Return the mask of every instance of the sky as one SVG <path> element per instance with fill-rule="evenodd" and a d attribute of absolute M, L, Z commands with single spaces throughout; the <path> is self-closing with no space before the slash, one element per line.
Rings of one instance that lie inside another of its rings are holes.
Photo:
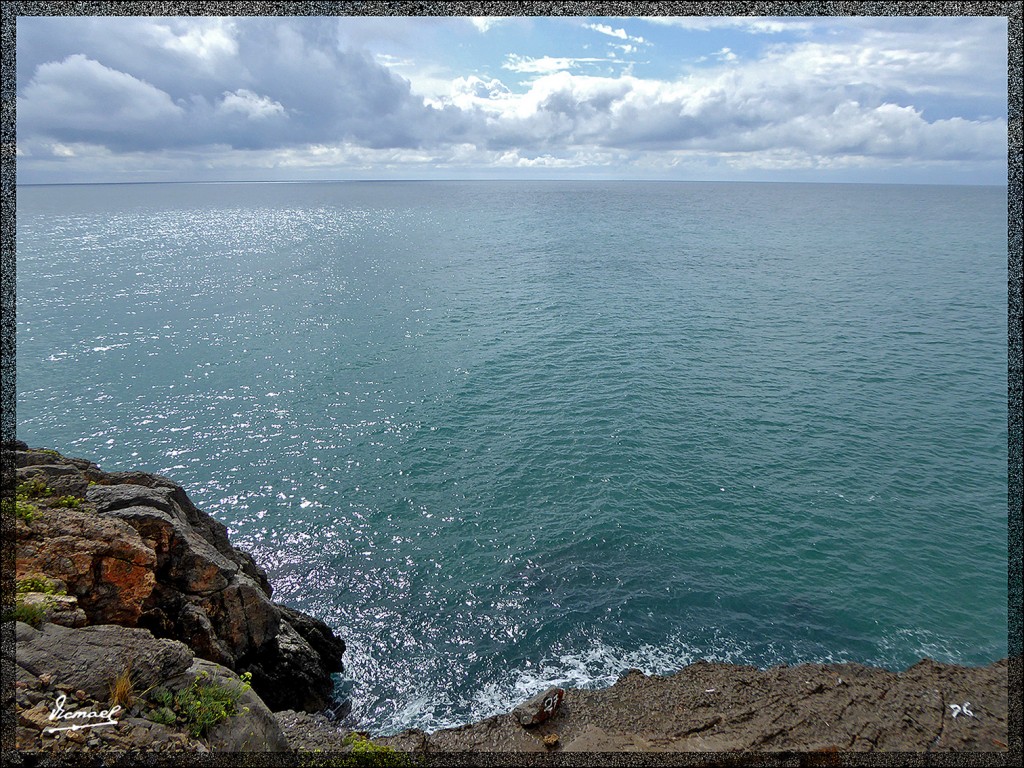
<path fill-rule="evenodd" d="M 376 179 L 616 179 L 1005 184 L 1007 173 L 1007 19 L 996 17 L 19 17 L 17 24 L 17 173 L 19 183 Z"/>

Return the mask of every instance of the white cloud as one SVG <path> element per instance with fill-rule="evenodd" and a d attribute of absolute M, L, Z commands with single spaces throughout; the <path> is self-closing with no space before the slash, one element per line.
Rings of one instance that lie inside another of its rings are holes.
<path fill-rule="evenodd" d="M 472 24 L 479 32 L 484 33 L 496 25 L 504 21 L 508 17 L 496 16 L 472 16 L 468 18 Z"/>
<path fill-rule="evenodd" d="M 746 16 L 736 17 L 711 16 L 654 16 L 644 17 L 645 21 L 658 25 L 678 27 L 698 31 L 709 31 L 713 29 L 737 29 L 756 34 L 776 34 L 784 32 L 808 32 L 815 26 L 811 20 L 796 20 L 788 18 L 781 18 Z"/>
<path fill-rule="evenodd" d="M 19 130 L 67 134 L 70 141 L 90 132 L 103 135 L 112 140 L 148 130 L 156 131 L 174 124 L 184 115 L 185 110 L 174 102 L 169 94 L 127 73 L 112 69 L 81 54 L 74 54 L 61 61 L 42 64 L 17 99 Z"/>
<path fill-rule="evenodd" d="M 175 33 L 170 26 L 159 24 L 153 25 L 164 35 L 163 46 L 169 50 L 197 58 L 205 62 L 211 62 L 223 57 L 230 57 L 236 55 L 238 51 L 234 24 L 231 20 L 220 18 L 198 18 L 177 21 L 186 25 L 182 34 Z"/>
<path fill-rule="evenodd" d="M 277 116 L 285 116 L 285 109 L 281 104 L 265 96 L 260 96 L 246 89 L 241 88 L 233 92 L 225 92 L 217 110 L 224 114 L 240 114 L 251 120 L 262 120 Z"/>
<path fill-rule="evenodd" d="M 416 63 L 412 60 L 407 58 L 403 58 L 384 53 L 378 53 L 374 55 L 375 61 L 380 65 L 391 68 L 399 68 L 414 67 Z"/>
<path fill-rule="evenodd" d="M 609 25 L 597 23 L 585 23 L 583 27 L 618 39 L 620 39 L 642 44 L 646 42 L 643 37 L 629 35 L 624 28 L 614 28 Z"/>
<path fill-rule="evenodd" d="M 469 48 L 487 46 L 472 30 L 488 31 L 501 17 L 429 21 L 369 19 L 343 31 L 337 19 L 279 19 L 19 20 L 18 137 L 19 167 L 86 168 L 90 158 L 112 169 L 153 161 L 169 174 L 184 157 L 204 158 L 193 167 L 221 169 L 250 160 L 255 168 L 373 168 L 374 163 L 452 168 L 626 168 L 647 170 L 720 161 L 735 168 L 841 168 L 976 162 L 990 169 L 1006 163 L 1005 19 L 818 19 L 722 18 L 653 19 L 649 22 L 770 35 L 797 30 L 801 38 L 762 37 L 755 48 L 736 33 L 705 47 L 705 65 L 673 77 L 683 60 L 652 56 L 653 62 L 627 62 L 647 42 L 630 35 L 631 23 L 549 20 L 602 34 L 603 57 L 563 55 L 587 51 L 555 42 L 550 55 L 537 57 L 491 50 L 491 58 L 468 65 Z M 466 50 L 454 57 L 431 49 L 438 39 L 464 41 Z M 508 30 L 543 26 L 539 20 L 510 20 Z M 22 57 L 22 27 L 32 30 L 29 55 Z M 635 75 L 665 62 L 660 79 Z M 515 75 L 492 76 L 500 68 Z"/>
<path fill-rule="evenodd" d="M 535 58 L 512 53 L 507 55 L 506 60 L 501 67 L 514 72 L 524 73 L 545 74 L 573 69 L 584 63 L 610 62 L 614 60 L 607 58 L 583 57 L 556 57 L 546 56 Z"/>

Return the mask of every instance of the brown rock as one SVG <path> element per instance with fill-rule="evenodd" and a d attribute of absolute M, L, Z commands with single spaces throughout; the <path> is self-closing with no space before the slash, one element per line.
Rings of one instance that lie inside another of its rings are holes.
<path fill-rule="evenodd" d="M 18 574 L 38 572 L 65 582 L 69 594 L 78 598 L 78 604 L 92 624 L 116 623 L 126 625 L 134 624 L 142 612 L 143 603 L 150 594 L 156 581 L 154 570 L 157 557 L 130 525 L 118 520 L 101 518 L 84 509 L 48 509 L 42 507 L 27 532 L 16 543 L 16 570 Z"/>

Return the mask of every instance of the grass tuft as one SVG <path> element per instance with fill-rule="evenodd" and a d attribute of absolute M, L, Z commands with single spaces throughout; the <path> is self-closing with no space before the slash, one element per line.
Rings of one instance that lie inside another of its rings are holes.
<path fill-rule="evenodd" d="M 130 666 L 121 670 L 109 685 L 110 700 L 112 705 L 119 705 L 125 708 L 131 707 L 134 703 L 135 699 L 135 689 Z"/>
<path fill-rule="evenodd" d="M 343 745 L 351 749 L 348 753 L 340 754 L 336 753 L 324 754 L 317 751 L 304 751 L 300 753 L 300 765 L 319 768 L 354 768 L 363 766 L 379 768 L 414 766 L 415 762 L 408 754 L 387 746 L 377 744 L 361 733 L 351 732 L 343 739 Z"/>

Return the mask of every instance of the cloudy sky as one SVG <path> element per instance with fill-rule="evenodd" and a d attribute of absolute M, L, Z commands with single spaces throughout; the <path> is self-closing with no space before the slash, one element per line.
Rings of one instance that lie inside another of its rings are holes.
<path fill-rule="evenodd" d="M 265 180 L 396 178 L 607 178 L 960 183 L 1003 184 L 1007 176 L 1007 25 L 1005 17 L 741 17 L 409 17 L 269 18 L 21 17 L 17 24 L 17 92 L 18 182 Z"/>

